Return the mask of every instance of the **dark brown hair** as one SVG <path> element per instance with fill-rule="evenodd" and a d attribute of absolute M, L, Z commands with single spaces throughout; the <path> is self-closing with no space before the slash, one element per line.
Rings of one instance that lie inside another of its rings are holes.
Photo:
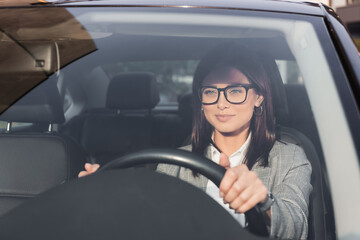
<path fill-rule="evenodd" d="M 250 170 L 257 161 L 262 166 L 268 166 L 268 159 L 269 153 L 275 142 L 275 127 L 270 85 L 269 80 L 259 57 L 255 53 L 244 47 L 233 43 L 227 43 L 218 46 L 206 55 L 200 62 L 194 75 L 193 88 L 193 115 L 192 148 L 195 153 L 204 154 L 206 147 L 210 144 L 212 134 L 214 129 L 205 118 L 204 114 L 201 110 L 202 105 L 198 93 L 204 79 L 210 73 L 217 68 L 226 67 L 234 68 L 242 72 L 255 87 L 256 92 L 262 95 L 264 99 L 260 107 L 255 109 L 250 125 L 250 131 L 252 132 L 250 144 L 244 160 Z"/>

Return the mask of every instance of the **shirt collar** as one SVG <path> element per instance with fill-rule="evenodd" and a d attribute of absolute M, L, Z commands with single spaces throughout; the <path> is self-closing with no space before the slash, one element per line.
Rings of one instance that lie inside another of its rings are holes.
<path fill-rule="evenodd" d="M 238 159 L 239 156 L 241 159 L 241 163 L 242 163 L 246 153 L 251 141 L 251 137 L 252 133 L 250 132 L 244 144 L 236 151 L 232 154 L 229 158 L 231 165 L 232 166 L 238 164 L 232 164 L 234 158 Z M 216 159 L 214 159 L 214 156 L 217 156 L 220 154 L 219 150 L 212 144 L 210 146 L 211 156 L 212 160 L 218 163 L 218 157 L 216 157 Z M 214 138 L 214 133 L 212 136 L 212 142 Z"/>

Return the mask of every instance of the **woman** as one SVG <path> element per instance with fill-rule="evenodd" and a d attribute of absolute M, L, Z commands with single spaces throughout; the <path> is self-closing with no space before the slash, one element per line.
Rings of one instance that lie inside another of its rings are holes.
<path fill-rule="evenodd" d="M 245 219 L 243 213 L 257 205 L 266 213 L 270 236 L 291 239 L 303 239 L 307 237 L 308 225 L 307 221 L 309 197 L 312 189 L 310 182 L 311 166 L 302 149 L 295 145 L 276 141 L 273 110 L 269 81 L 258 57 L 250 51 L 235 44 L 226 44 L 216 48 L 207 55 L 200 63 L 195 73 L 193 85 L 194 113 L 192 137 L 192 144 L 183 148 L 187 150 L 202 154 L 227 169 L 218 191 L 216 186 L 202 176 L 198 176 L 188 169 L 170 165 L 160 164 L 157 170 L 180 178 L 201 188 L 227 209 L 231 206 L 231 213 L 240 224 L 244 226 Z M 97 170 L 98 166 L 86 165 L 87 171 L 82 172 L 78 176 L 86 175 Z"/>

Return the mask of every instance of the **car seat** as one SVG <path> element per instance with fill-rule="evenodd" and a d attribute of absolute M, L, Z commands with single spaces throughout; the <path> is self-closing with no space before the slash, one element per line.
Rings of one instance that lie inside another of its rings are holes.
<path fill-rule="evenodd" d="M 275 60 L 266 54 L 262 54 L 262 60 L 266 71 L 269 75 L 271 86 L 278 138 L 282 141 L 292 143 L 301 146 L 312 166 L 311 184 L 314 187 L 309 200 L 309 215 L 308 219 L 309 223 L 308 239 L 324 239 L 326 235 L 326 227 L 325 216 L 326 212 L 324 200 L 323 173 L 318 153 L 322 149 L 316 149 L 312 141 L 299 130 L 303 131 L 307 128 L 314 128 L 315 126 L 311 125 L 299 127 L 293 120 L 290 113 L 293 113 L 292 107 L 293 105 L 288 106 L 288 98 L 292 99 L 298 94 L 292 91 L 291 96 L 288 96 Z M 307 104 L 302 104 L 301 108 L 311 112 L 310 103 Z"/>
<path fill-rule="evenodd" d="M 193 112 L 192 92 L 186 93 L 179 96 L 178 99 L 178 114 L 181 120 L 181 134 L 182 144 L 180 145 L 186 145 L 191 144 L 192 121 Z"/>
<path fill-rule="evenodd" d="M 179 118 L 174 114 L 153 114 L 153 110 L 160 100 L 160 95 L 154 74 L 150 73 L 134 73 L 123 73 L 116 76 L 112 79 L 108 87 L 106 102 L 106 109 L 101 109 L 91 110 L 72 119 L 62 128 L 62 132 L 75 137 L 86 150 L 91 157 L 91 161 L 103 165 L 112 160 L 125 154 L 143 149 L 155 147 L 176 147 L 178 139 L 177 134 L 172 134 L 178 130 Z"/>
<path fill-rule="evenodd" d="M 44 82 L 22 98 L 16 103 L 0 115 L 0 120 L 8 122 L 8 126 L 6 130 L 0 133 L 0 215 L 2 215 L 27 199 L 31 198 L 44 191 L 71 179 L 76 177 L 85 162 L 85 153 L 79 145 L 71 139 L 56 132 L 53 128 L 54 124 L 60 123 L 64 121 L 64 117 L 62 103 L 56 85 L 49 82 Z M 27 123 L 31 123 L 20 127 L 12 127 L 12 122 Z"/>

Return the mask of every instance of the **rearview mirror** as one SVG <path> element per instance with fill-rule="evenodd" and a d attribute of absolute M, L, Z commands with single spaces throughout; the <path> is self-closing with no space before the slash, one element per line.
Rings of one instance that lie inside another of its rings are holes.
<path fill-rule="evenodd" d="M 44 73 L 48 75 L 54 72 L 58 69 L 59 62 L 57 57 L 58 53 L 56 43 L 52 42 L 47 42 L 21 41 L 23 42 L 14 41 L 4 34 L 0 34 L 0 42 L 1 40 L 0 49 L 0 75 L 7 74 L 32 73 Z"/>

